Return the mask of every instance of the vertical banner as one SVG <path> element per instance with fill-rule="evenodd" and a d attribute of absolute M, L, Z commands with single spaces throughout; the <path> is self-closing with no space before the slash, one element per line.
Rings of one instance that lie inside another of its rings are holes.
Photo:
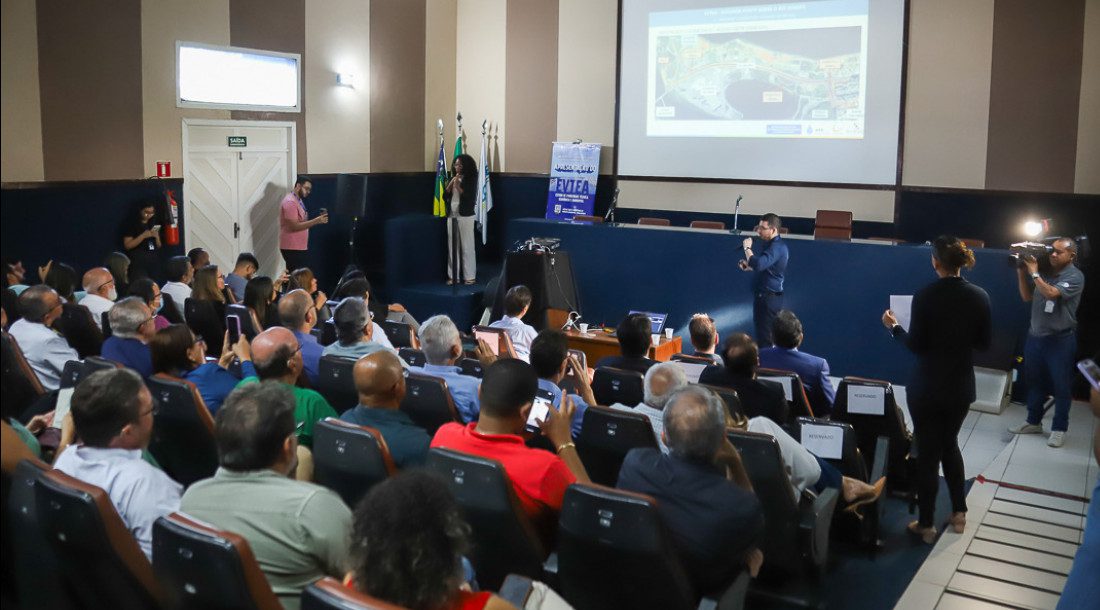
<path fill-rule="evenodd" d="M 553 147 L 547 206 L 545 218 L 549 219 L 570 220 L 577 215 L 589 215 L 593 213 L 599 166 L 601 145 L 592 143 L 554 142 Z"/>

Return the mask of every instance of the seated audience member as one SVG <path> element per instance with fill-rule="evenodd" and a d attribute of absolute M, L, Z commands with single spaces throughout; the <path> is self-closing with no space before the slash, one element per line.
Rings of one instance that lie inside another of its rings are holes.
<path fill-rule="evenodd" d="M 90 312 L 97 326 L 102 329 L 102 314 L 109 311 L 118 297 L 118 292 L 115 279 L 107 268 L 98 267 L 89 270 L 84 274 L 82 283 L 86 294 L 78 303 L 87 308 Z"/>
<path fill-rule="evenodd" d="M 278 313 L 282 326 L 291 331 L 299 346 L 305 369 L 306 376 L 310 384 L 316 386 L 318 379 L 319 362 L 324 352 L 324 348 L 310 332 L 316 325 L 318 321 L 317 312 L 309 295 L 303 289 L 295 289 L 283 296 L 278 303 Z"/>
<path fill-rule="evenodd" d="M 133 370 L 112 369 L 93 373 L 78 384 L 71 398 L 71 413 L 76 432 L 82 443 L 71 445 L 57 458 L 54 467 L 70 476 L 103 489 L 146 555 L 151 558 L 153 525 L 156 520 L 179 509 L 182 486 L 170 479 L 165 473 L 144 460 L 142 455 L 151 440 L 156 407 L 152 397 L 142 380 Z"/>
<path fill-rule="evenodd" d="M 191 297 L 192 293 L 191 283 L 193 278 L 193 270 L 190 260 L 187 256 L 173 256 L 168 261 L 165 267 L 167 281 L 162 288 L 162 292 L 171 296 L 173 302 L 181 319 L 184 315 L 185 300 Z"/>
<path fill-rule="evenodd" d="M 795 314 L 788 310 L 782 310 L 777 315 L 773 325 L 773 338 L 774 346 L 761 350 L 759 357 L 761 367 L 793 372 L 798 375 L 803 385 L 815 416 L 822 417 L 831 415 L 835 394 L 835 390 L 829 377 L 830 367 L 825 359 L 798 351 L 804 337 L 802 324 Z"/>
<path fill-rule="evenodd" d="M 514 606 L 489 592 L 473 592 L 463 586 L 463 556 L 470 548 L 469 529 L 453 496 L 440 480 L 425 472 L 413 471 L 387 480 L 374 487 L 356 509 L 353 518 L 349 569 L 345 584 L 374 597 L 410 610 L 514 610 Z"/>
<path fill-rule="evenodd" d="M 442 447 L 497 460 L 501 463 L 525 512 L 542 531 L 556 523 L 566 488 L 574 482 L 588 483 L 589 479 L 571 438 L 571 424 L 575 408 L 570 398 L 563 396 L 560 410 L 550 410 L 546 419 L 540 425 L 542 433 L 556 449 L 556 455 L 545 450 L 526 447 L 524 437 L 526 423 L 538 385 L 536 374 L 530 365 L 516 359 L 501 359 L 486 368 L 480 389 L 481 415 L 479 420 L 465 425 L 450 422 L 441 427 L 432 440 L 432 447 Z"/>
<path fill-rule="evenodd" d="M 532 294 L 529 288 L 523 285 L 516 285 L 507 291 L 504 301 L 504 318 L 490 324 L 491 327 L 505 329 L 510 338 L 518 358 L 529 362 L 532 343 L 538 332 L 531 326 L 523 322 L 522 319 L 529 309 L 532 299 Z"/>
<path fill-rule="evenodd" d="M 241 386 L 227 397 L 215 420 L 215 434 L 220 466 L 213 477 L 194 483 L 183 496 L 180 508 L 185 514 L 245 537 L 268 582 L 285 608 L 298 608 L 301 591 L 308 585 L 325 576 L 340 578 L 344 575 L 351 527 L 351 512 L 337 494 L 323 487 L 289 478 L 297 466 L 297 442 L 295 434 L 295 399 L 288 386 L 274 381 Z"/>
<path fill-rule="evenodd" d="M 154 328 L 158 331 L 164 329 L 172 323 L 161 313 L 162 305 L 162 298 L 161 291 L 156 282 L 147 277 L 135 279 L 130 285 L 129 296 L 140 297 L 149 308 L 154 318 Z"/>
<path fill-rule="evenodd" d="M 563 391 L 559 385 L 568 376 L 575 381 L 578 394 L 569 395 L 576 408 L 572 423 L 572 432 L 574 436 L 579 435 L 582 426 L 584 414 L 589 405 L 596 403 L 586 372 L 568 351 L 568 339 L 562 331 L 548 329 L 539 333 L 531 343 L 530 354 L 530 362 L 538 378 L 538 388 L 554 395 L 553 407 L 560 408 Z"/>
<path fill-rule="evenodd" d="M 209 253 L 199 246 L 188 251 L 187 256 L 191 265 L 194 270 L 200 269 L 206 266 L 210 265 L 210 258 Z"/>
<path fill-rule="evenodd" d="M 358 358 L 379 351 L 385 350 L 392 351 L 380 343 L 373 340 L 374 332 L 374 326 L 370 321 L 370 315 L 365 301 L 358 297 L 347 297 L 334 310 L 333 320 L 336 330 L 337 338 L 336 342 L 324 347 L 322 355 L 332 355 L 350 358 Z"/>
<path fill-rule="evenodd" d="M 308 448 L 312 448 L 312 433 L 316 422 L 327 417 L 337 417 L 337 413 L 317 391 L 296 386 L 296 382 L 303 370 L 303 358 L 296 338 L 288 329 L 280 327 L 273 327 L 257 335 L 251 345 L 252 362 L 258 377 L 247 377 L 237 386 L 239 387 L 260 381 L 276 381 L 285 385 L 292 391 L 296 404 L 294 415 L 296 421 L 302 426 L 297 435 L 301 444 Z"/>
<path fill-rule="evenodd" d="M 300 289 L 305 291 L 309 295 L 314 306 L 319 319 L 323 320 L 327 320 L 331 315 L 326 294 L 318 289 L 318 282 L 313 272 L 308 268 L 303 267 L 292 271 L 287 284 L 288 291 Z"/>
<path fill-rule="evenodd" d="M 265 276 L 256 276 L 249 280 L 245 286 L 243 303 L 249 310 L 254 326 L 258 332 L 279 324 L 276 302 L 278 298 L 278 288 L 272 278 Z"/>
<path fill-rule="evenodd" d="M 398 408 L 406 393 L 405 372 L 400 359 L 390 351 L 379 351 L 358 359 L 353 370 L 353 376 L 360 403 L 354 408 L 342 414 L 340 418 L 346 422 L 375 428 L 381 433 L 396 466 L 402 468 L 422 464 L 425 460 L 431 439 L 423 428 L 416 426 L 408 415 Z"/>
<path fill-rule="evenodd" d="M 646 417 L 650 422 L 662 451 L 667 453 L 668 449 L 664 439 L 664 420 L 663 411 L 669 399 L 674 392 L 688 385 L 688 380 L 682 367 L 673 362 L 662 362 L 652 367 L 646 372 L 644 380 L 644 395 L 643 402 L 633 407 L 619 403 L 612 405 L 611 408 L 640 413 Z"/>
<path fill-rule="evenodd" d="M 426 363 L 422 369 L 424 373 L 440 378 L 446 381 L 459 415 L 464 422 L 477 421 L 479 414 L 479 386 L 482 381 L 475 377 L 461 374 L 460 369 L 456 364 L 464 356 L 459 331 L 452 321 L 446 315 L 437 315 L 428 319 L 421 325 L 420 334 L 421 347 L 425 354 Z"/>
<path fill-rule="evenodd" d="M 104 260 L 104 265 L 109 271 L 114 280 L 116 289 L 119 294 L 127 294 L 128 292 L 130 277 L 130 259 L 125 253 L 115 251 L 107 255 Z"/>
<path fill-rule="evenodd" d="M 214 308 L 219 318 L 224 318 L 225 312 L 225 304 L 234 302 L 230 293 L 227 299 L 227 292 L 223 275 L 216 265 L 207 265 L 196 270 L 194 275 L 191 298 L 195 300 L 208 301 L 214 304 Z"/>
<path fill-rule="evenodd" d="M 373 319 L 379 322 L 389 320 L 409 325 L 414 331 L 418 331 L 419 323 L 400 303 L 386 303 L 376 295 L 372 296 L 372 292 L 370 283 L 362 272 L 357 269 L 351 269 L 340 280 L 334 294 L 334 299 L 338 300 L 351 296 L 359 296 L 366 300 Z"/>
<path fill-rule="evenodd" d="M 36 285 L 27 289 L 19 296 L 18 305 L 23 317 L 11 324 L 9 331 L 18 344 L 25 358 L 44 388 L 48 391 L 58 390 L 60 382 L 60 377 L 66 362 L 79 359 L 77 351 L 71 347 L 65 339 L 51 329 L 62 312 L 62 304 L 60 298 L 53 289 L 45 285 Z"/>
<path fill-rule="evenodd" d="M 251 360 L 251 351 L 247 339 L 242 335 L 237 344 L 230 346 L 227 337 L 223 344 L 223 352 L 217 362 L 206 362 L 204 341 L 195 335 L 186 324 L 174 324 L 155 333 L 149 343 L 154 373 L 162 373 L 194 383 L 211 414 L 216 414 L 225 398 L 239 383 L 243 377 L 256 377 L 256 372 Z M 242 377 L 234 373 L 229 368 L 234 357 L 240 360 Z"/>
<path fill-rule="evenodd" d="M 100 321 L 96 320 L 89 310 L 77 302 L 75 291 L 78 286 L 78 274 L 74 268 L 64 263 L 51 261 L 45 265 L 48 269 L 44 283 L 54 289 L 63 301 L 61 314 L 53 326 L 78 353 L 81 359 L 94 355 L 99 355 L 104 340 L 100 327 Z"/>
<path fill-rule="evenodd" d="M 76 290 L 78 286 L 78 275 L 75 269 L 71 266 L 62 262 L 49 261 L 46 266 L 47 270 L 42 282 L 55 290 L 61 298 L 67 302 L 77 303 L 76 294 Z"/>
<path fill-rule="evenodd" d="M 694 350 L 691 356 L 709 359 L 714 364 L 721 364 L 722 360 L 715 352 L 719 340 L 719 336 L 713 319 L 708 314 L 695 314 L 689 323 L 689 330 L 690 340 Z"/>
<path fill-rule="evenodd" d="M 10 288 L 15 292 L 17 296 L 24 290 L 29 287 L 25 282 L 25 269 L 22 261 L 9 257 L 3 257 L 3 265 L 5 288 Z"/>
<path fill-rule="evenodd" d="M 105 340 L 101 352 L 102 357 L 135 370 L 145 378 L 153 374 L 153 367 L 148 343 L 155 333 L 152 316 L 148 307 L 139 297 L 128 297 L 119 301 L 110 311 L 108 315 L 113 334 Z"/>
<path fill-rule="evenodd" d="M 237 258 L 233 272 L 226 276 L 225 281 L 226 284 L 233 294 L 236 302 L 240 302 L 244 299 L 246 283 L 257 273 L 259 267 L 259 263 L 257 258 L 250 252 L 241 252 Z"/>
<path fill-rule="evenodd" d="M 727 409 L 719 397 L 705 388 L 690 386 L 674 392 L 664 410 L 664 437 L 670 451 L 667 455 L 655 449 L 634 449 L 628 453 L 620 470 L 617 488 L 649 495 L 657 499 L 657 510 L 669 530 L 683 560 L 689 577 L 701 592 L 711 592 L 731 582 L 746 566 L 754 577 L 764 558 L 758 547 L 764 532 L 764 513 L 753 491 L 739 453 L 726 437 Z"/>
<path fill-rule="evenodd" d="M 724 342 L 722 357 L 725 365 L 712 365 L 704 369 L 699 379 L 699 383 L 734 388 L 739 395 L 745 415 L 749 417 L 763 416 L 779 423 L 786 423 L 788 416 L 789 408 L 782 386 L 778 383 L 756 379 L 756 371 L 759 365 L 759 352 L 756 343 L 746 333 L 735 333 Z"/>
<path fill-rule="evenodd" d="M 621 355 L 604 357 L 596 363 L 596 368 L 605 367 L 611 367 L 644 373 L 657 362 L 647 357 L 651 342 L 651 324 L 649 318 L 644 314 L 637 313 L 629 315 L 621 321 L 616 330 L 616 334 L 620 347 Z"/>

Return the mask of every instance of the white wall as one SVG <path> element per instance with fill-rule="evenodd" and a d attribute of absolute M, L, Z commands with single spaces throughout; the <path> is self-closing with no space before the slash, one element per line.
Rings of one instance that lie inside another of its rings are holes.
<path fill-rule="evenodd" d="M 0 179 L 5 182 L 40 181 L 44 179 L 44 167 L 41 110 L 38 67 L 38 50 L 36 8 L 36 0 L 4 0 L 0 5 L 0 47 L 3 59 L 0 102 Z"/>

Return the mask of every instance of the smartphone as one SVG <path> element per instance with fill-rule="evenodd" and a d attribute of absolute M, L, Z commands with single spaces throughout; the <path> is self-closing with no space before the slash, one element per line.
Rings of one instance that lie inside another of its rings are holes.
<path fill-rule="evenodd" d="M 1084 359 L 1077 363 L 1077 367 L 1089 382 L 1093 389 L 1100 392 L 1100 368 L 1094 360 L 1090 359 Z"/>
<path fill-rule="evenodd" d="M 236 344 L 240 339 L 242 333 L 240 317 L 235 314 L 226 315 L 226 325 L 229 336 L 229 345 L 231 346 Z"/>
<path fill-rule="evenodd" d="M 548 391 L 540 389 L 536 391 L 531 411 L 525 426 L 529 432 L 540 432 L 539 422 L 543 421 L 548 417 L 549 409 L 554 408 L 552 404 L 553 400 L 553 394 Z"/>
<path fill-rule="evenodd" d="M 575 357 L 583 370 L 587 369 L 586 353 L 581 350 L 577 349 L 569 349 L 568 352 L 570 355 Z"/>
<path fill-rule="evenodd" d="M 320 215 L 327 215 L 328 213 L 328 212 L 327 208 L 323 207 L 321 208 L 320 209 Z"/>
<path fill-rule="evenodd" d="M 152 230 L 155 232 L 159 232 L 161 230 L 162 226 L 163 225 L 157 224 L 152 226 Z"/>

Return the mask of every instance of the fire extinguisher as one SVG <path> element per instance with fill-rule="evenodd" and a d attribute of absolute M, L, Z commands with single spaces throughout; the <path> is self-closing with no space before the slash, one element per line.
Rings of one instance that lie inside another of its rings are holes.
<path fill-rule="evenodd" d="M 174 246 L 179 244 L 179 224 L 178 205 L 176 201 L 172 190 L 166 188 L 165 193 L 170 215 L 170 221 L 165 230 L 165 238 L 166 244 Z"/>

